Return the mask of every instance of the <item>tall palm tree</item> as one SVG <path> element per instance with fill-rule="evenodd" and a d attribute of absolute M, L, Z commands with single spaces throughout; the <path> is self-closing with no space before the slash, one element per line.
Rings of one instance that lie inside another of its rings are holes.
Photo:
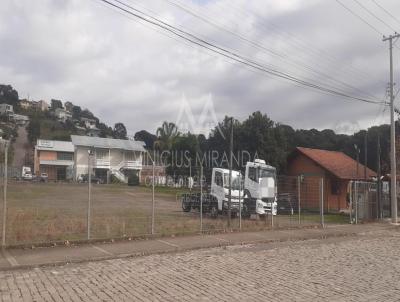
<path fill-rule="evenodd" d="M 164 121 L 162 125 L 162 126 L 157 129 L 156 134 L 158 138 L 155 144 L 156 147 L 163 150 L 170 150 L 172 147 L 174 141 L 179 134 L 177 126 L 173 123 Z"/>

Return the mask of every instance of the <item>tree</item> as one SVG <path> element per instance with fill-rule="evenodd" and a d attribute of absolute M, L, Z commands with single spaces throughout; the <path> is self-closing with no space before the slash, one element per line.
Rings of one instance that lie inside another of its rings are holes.
<path fill-rule="evenodd" d="M 157 139 L 157 136 L 153 134 L 152 134 L 145 130 L 141 130 L 141 131 L 136 132 L 134 136 L 134 139 L 138 141 L 144 141 L 146 145 L 146 148 L 151 149 L 153 149 L 154 145 L 154 143 Z"/>
<path fill-rule="evenodd" d="M 99 123 L 98 126 L 99 130 L 100 128 L 100 132 L 99 136 L 104 138 L 109 137 L 113 137 L 113 129 L 105 124 L 103 123 Z"/>
<path fill-rule="evenodd" d="M 18 92 L 10 85 L 0 85 L 0 103 L 4 103 L 12 105 L 14 108 L 14 112 L 18 107 L 19 109 L 19 99 Z"/>
<path fill-rule="evenodd" d="M 158 138 L 156 142 L 155 143 L 155 147 L 156 147 L 162 150 L 171 150 L 172 147 L 175 140 L 179 135 L 178 129 L 176 125 L 174 123 L 170 122 L 164 121 L 161 127 L 158 128 L 156 134 Z"/>
<path fill-rule="evenodd" d="M 53 111 L 59 108 L 61 108 L 59 109 L 63 108 L 63 104 L 61 100 L 51 99 L 51 108 Z"/>
<path fill-rule="evenodd" d="M 34 144 L 41 134 L 41 124 L 40 119 L 34 118 L 35 119 L 31 119 L 31 120 L 27 127 L 28 137 L 30 143 Z"/>
<path fill-rule="evenodd" d="M 80 106 L 73 106 L 72 109 L 72 118 L 75 119 L 79 119 L 81 115 L 81 113 L 82 111 Z"/>
<path fill-rule="evenodd" d="M 113 134 L 114 138 L 119 139 L 127 139 L 127 131 L 125 125 L 123 123 L 119 122 L 114 125 Z"/>

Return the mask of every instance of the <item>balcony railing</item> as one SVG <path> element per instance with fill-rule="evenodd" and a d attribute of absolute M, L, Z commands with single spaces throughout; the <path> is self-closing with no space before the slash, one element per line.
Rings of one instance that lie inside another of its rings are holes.
<path fill-rule="evenodd" d="M 95 167 L 103 167 L 107 168 L 110 167 L 110 160 L 100 159 L 95 159 Z"/>
<path fill-rule="evenodd" d="M 116 165 L 111 166 L 111 164 L 110 160 L 99 159 L 95 159 L 95 167 L 100 168 L 105 168 L 122 169 L 141 169 L 142 167 L 142 163 L 140 160 L 132 161 L 123 161 Z"/>

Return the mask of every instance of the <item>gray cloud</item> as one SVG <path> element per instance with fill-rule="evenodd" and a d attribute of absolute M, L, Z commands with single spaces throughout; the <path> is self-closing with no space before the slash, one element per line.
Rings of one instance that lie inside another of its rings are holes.
<path fill-rule="evenodd" d="M 267 113 L 273 120 L 304 128 L 323 128 L 356 123 L 363 127 L 383 121 L 379 106 L 350 101 L 312 91 L 235 64 L 168 36 L 106 7 L 96 0 L 50 1 L 4 0 L 0 9 L 0 57 L 1 82 L 12 84 L 24 98 L 29 94 L 34 99 L 59 98 L 88 108 L 110 125 L 119 121 L 124 122 L 131 133 L 143 129 L 154 131 L 163 120 L 176 121 L 183 94 L 187 98 L 196 117 L 200 116 L 205 96 L 212 95 L 217 116 L 231 115 L 243 119 L 256 110 Z M 380 97 L 384 95 L 388 78 L 388 51 L 380 36 L 333 1 L 313 0 L 260 1 L 226 0 L 182 2 L 187 6 L 216 23 L 260 44 L 286 58 L 281 59 L 243 42 L 235 36 L 208 24 L 168 4 L 165 0 L 140 1 L 130 0 L 130 4 L 151 12 L 176 25 L 187 29 L 266 64 L 274 65 L 280 70 L 318 82 L 335 86 L 350 94 L 361 96 L 360 91 Z M 400 10 L 400 2 L 387 0 L 381 3 L 392 11 Z M 391 33 L 378 20 L 367 19 L 385 33 Z M 328 75 L 358 89 L 354 89 L 330 80 L 324 75 Z M 367 5 L 381 17 L 386 16 L 371 4 Z M 359 7 L 357 12 L 364 15 Z"/>

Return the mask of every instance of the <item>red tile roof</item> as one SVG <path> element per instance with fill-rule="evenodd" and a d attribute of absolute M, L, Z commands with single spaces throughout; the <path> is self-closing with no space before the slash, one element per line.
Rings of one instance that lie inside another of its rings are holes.
<path fill-rule="evenodd" d="M 348 156 L 342 152 L 307 148 L 301 147 L 296 147 L 297 151 L 310 159 L 323 168 L 331 173 L 337 177 L 341 179 L 364 179 L 364 164 L 359 163 L 357 176 L 357 161 Z M 374 176 L 376 176 L 376 172 L 368 168 L 367 169 L 367 180 Z"/>

